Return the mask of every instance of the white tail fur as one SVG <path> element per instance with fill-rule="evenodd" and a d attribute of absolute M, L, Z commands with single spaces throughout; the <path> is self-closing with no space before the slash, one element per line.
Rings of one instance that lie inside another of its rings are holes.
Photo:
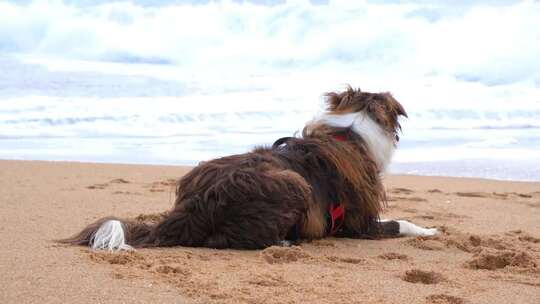
<path fill-rule="evenodd" d="M 125 243 L 125 234 L 123 225 L 120 221 L 116 220 L 109 220 L 102 224 L 99 228 L 94 234 L 91 238 L 89 246 L 94 250 L 107 250 L 111 251 L 126 250 L 133 250 L 133 247 Z"/>

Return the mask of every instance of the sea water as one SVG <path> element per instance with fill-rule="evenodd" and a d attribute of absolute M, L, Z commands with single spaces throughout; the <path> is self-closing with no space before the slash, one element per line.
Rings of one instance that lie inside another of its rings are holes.
<path fill-rule="evenodd" d="M 99 162 L 194 165 L 200 161 L 250 150 L 255 146 L 270 145 L 278 138 L 300 132 L 305 123 L 324 110 L 324 92 L 343 90 L 349 84 L 367 91 L 390 91 L 408 112 L 408 118 L 402 121 L 403 133 L 390 170 L 395 173 L 464 176 L 522 180 L 540 180 L 540 63 L 536 58 L 540 49 L 540 2 L 500 2 L 495 5 L 481 2 L 475 6 L 414 3 L 355 1 L 141 1 L 107 3 L 103 1 L 24 1 L 20 2 L 0 2 L 0 159 L 58 160 Z"/>

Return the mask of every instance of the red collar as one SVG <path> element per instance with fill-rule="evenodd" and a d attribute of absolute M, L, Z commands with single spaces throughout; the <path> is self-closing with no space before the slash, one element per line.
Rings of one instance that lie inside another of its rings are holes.
<path fill-rule="evenodd" d="M 342 133 L 337 133 L 339 134 L 334 134 L 333 137 L 335 140 L 340 141 L 346 141 L 347 139 L 347 138 L 346 134 Z"/>

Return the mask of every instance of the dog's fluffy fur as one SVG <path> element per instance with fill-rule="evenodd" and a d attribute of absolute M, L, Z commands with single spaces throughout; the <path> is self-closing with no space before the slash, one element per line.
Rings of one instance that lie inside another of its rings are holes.
<path fill-rule="evenodd" d="M 306 125 L 300 137 L 287 139 L 271 147 L 256 148 L 249 153 L 225 157 L 201 163 L 178 181 L 174 207 L 158 223 L 145 223 L 140 221 L 105 218 L 93 223 L 77 235 L 64 241 L 71 244 L 88 245 L 95 249 L 128 249 L 134 247 L 165 246 L 189 246 L 219 248 L 257 249 L 279 244 L 288 239 L 309 239 L 325 237 L 329 232 L 327 220 L 329 207 L 335 204 L 341 204 L 345 211 L 343 225 L 333 236 L 354 238 L 367 237 L 393 236 L 401 234 L 420 235 L 431 235 L 437 231 L 430 229 L 425 229 L 404 221 L 380 221 L 379 215 L 386 199 L 381 176 L 389 162 L 399 139 L 398 135 L 400 131 L 399 116 L 406 116 L 405 109 L 388 93 L 367 93 L 349 87 L 345 92 L 327 94 L 327 111 Z"/>

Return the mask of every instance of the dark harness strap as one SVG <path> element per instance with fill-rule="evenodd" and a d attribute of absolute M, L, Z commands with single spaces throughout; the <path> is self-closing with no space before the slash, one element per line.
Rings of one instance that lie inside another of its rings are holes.
<path fill-rule="evenodd" d="M 283 137 L 281 138 L 280 138 L 273 143 L 272 148 L 277 148 L 287 143 L 288 140 L 294 139 L 294 137 Z"/>

